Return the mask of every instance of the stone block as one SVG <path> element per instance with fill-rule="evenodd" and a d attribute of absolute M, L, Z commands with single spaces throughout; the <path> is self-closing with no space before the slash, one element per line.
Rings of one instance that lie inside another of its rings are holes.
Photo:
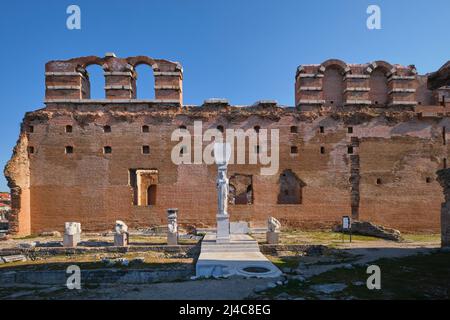
<path fill-rule="evenodd" d="M 249 227 L 248 222 L 242 221 L 238 221 L 240 222 L 231 222 L 230 225 L 230 233 L 233 234 L 248 234 L 249 232 Z"/>
<path fill-rule="evenodd" d="M 217 215 L 217 234 L 216 241 L 219 243 L 225 243 L 230 241 L 230 229 L 229 216 L 227 215 Z"/>
<path fill-rule="evenodd" d="M 128 237 L 128 233 L 116 234 L 118 233 L 114 234 L 114 246 L 124 247 L 128 246 L 129 241 Z"/>
<path fill-rule="evenodd" d="M 177 245 L 178 243 L 178 233 L 174 233 L 168 232 L 167 235 L 167 244 L 170 245 Z"/>
<path fill-rule="evenodd" d="M 272 232 L 268 231 L 270 232 L 266 232 L 266 239 L 268 244 L 278 244 L 279 240 L 279 232 Z"/>
<path fill-rule="evenodd" d="M 76 234 L 72 235 L 65 234 L 64 237 L 63 242 L 63 246 L 66 247 L 76 247 L 80 241 L 80 234 Z"/>

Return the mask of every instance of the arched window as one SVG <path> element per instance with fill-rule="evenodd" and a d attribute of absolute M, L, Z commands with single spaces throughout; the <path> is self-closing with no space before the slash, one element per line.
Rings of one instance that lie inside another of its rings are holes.
<path fill-rule="evenodd" d="M 105 99 L 105 88 L 104 90 L 105 83 L 104 72 L 101 66 L 93 64 L 86 67 L 87 74 L 89 82 L 89 84 L 86 89 L 88 92 L 85 93 L 85 96 L 89 99 Z"/>
<path fill-rule="evenodd" d="M 235 175 L 230 176 L 229 181 L 229 203 L 237 205 L 247 205 L 253 203 L 253 194 L 252 179 L 252 175 L 235 174 Z"/>
<path fill-rule="evenodd" d="M 302 193 L 303 189 L 306 185 L 302 180 L 298 178 L 296 174 L 292 170 L 288 169 L 283 171 L 281 175 L 280 174 L 279 185 L 278 204 L 301 204 L 303 199 L 303 195 Z"/>
<path fill-rule="evenodd" d="M 377 68 L 370 74 L 370 81 L 369 85 L 370 85 L 369 97 L 373 105 L 378 105 L 383 106 L 387 104 L 388 100 L 388 86 L 386 74 L 386 70 L 381 68 Z"/>
<path fill-rule="evenodd" d="M 324 73 L 323 84 L 323 92 L 324 96 L 325 104 L 329 106 L 342 106 L 343 102 L 343 88 L 344 90 L 343 75 L 342 76 L 343 71 L 339 66 L 331 65 L 326 69 Z"/>
<path fill-rule="evenodd" d="M 151 206 L 156 204 L 156 185 L 150 185 L 147 189 L 147 205 Z"/>
<path fill-rule="evenodd" d="M 145 64 L 141 64 L 135 67 L 136 75 L 136 99 L 150 100 L 155 99 L 155 87 L 154 89 L 155 84 L 153 70 L 151 66 Z"/>

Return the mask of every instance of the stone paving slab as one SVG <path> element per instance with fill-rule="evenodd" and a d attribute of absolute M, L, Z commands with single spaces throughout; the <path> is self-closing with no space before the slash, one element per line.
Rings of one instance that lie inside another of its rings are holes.
<path fill-rule="evenodd" d="M 257 242 L 248 235 L 240 234 L 232 234 L 231 239 L 229 243 L 221 243 L 217 244 L 215 241 L 215 234 L 206 234 L 202 243 L 201 252 L 196 265 L 196 277 L 217 277 L 238 275 L 246 277 L 273 278 L 281 276 L 281 271 L 274 265 L 261 253 Z"/>

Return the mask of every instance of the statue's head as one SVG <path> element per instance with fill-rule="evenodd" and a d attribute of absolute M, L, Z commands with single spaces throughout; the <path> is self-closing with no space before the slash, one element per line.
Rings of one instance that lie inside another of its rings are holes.
<path fill-rule="evenodd" d="M 127 226 L 123 221 L 117 220 L 115 226 L 115 232 L 118 234 L 122 234 L 127 232 L 128 231 L 128 227 Z"/>

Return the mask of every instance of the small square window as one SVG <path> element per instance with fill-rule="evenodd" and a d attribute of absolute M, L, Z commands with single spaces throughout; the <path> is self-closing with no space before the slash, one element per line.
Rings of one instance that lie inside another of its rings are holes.
<path fill-rule="evenodd" d="M 347 149 L 347 153 L 349 154 L 353 154 L 353 146 L 348 146 Z"/>
<path fill-rule="evenodd" d="M 73 131 L 73 127 L 70 125 L 66 125 L 65 130 L 66 133 L 72 133 Z"/>
<path fill-rule="evenodd" d="M 430 177 L 426 177 L 426 183 L 431 183 L 432 182 L 432 178 Z"/>
<path fill-rule="evenodd" d="M 106 146 L 103 148 L 104 154 L 111 154 L 112 152 L 112 147 L 110 146 Z"/>
<path fill-rule="evenodd" d="M 347 132 L 351 134 L 352 132 L 353 134 L 353 127 L 348 127 L 347 130 Z"/>
<path fill-rule="evenodd" d="M 148 125 L 144 125 L 143 127 L 142 125 L 142 132 L 144 133 L 148 133 L 149 131 L 149 126 Z"/>
<path fill-rule="evenodd" d="M 33 133 L 34 131 L 34 126 L 30 125 L 30 127 L 29 125 L 27 129 L 29 133 Z"/>
<path fill-rule="evenodd" d="M 377 178 L 376 183 L 377 185 L 381 185 L 382 183 L 382 182 L 381 178 Z"/>
<path fill-rule="evenodd" d="M 65 149 L 65 153 L 68 154 L 72 154 L 74 150 L 73 146 L 66 146 Z"/>
<path fill-rule="evenodd" d="M 297 146 L 291 146 L 291 154 L 297 154 L 298 153 L 298 149 Z"/>
<path fill-rule="evenodd" d="M 324 133 L 324 128 L 325 127 L 321 126 L 320 125 L 319 130 L 320 133 Z"/>
<path fill-rule="evenodd" d="M 104 133 L 110 133 L 111 131 L 111 126 L 107 125 L 103 127 L 103 129 Z"/>
<path fill-rule="evenodd" d="M 29 146 L 27 149 L 29 154 L 34 154 L 34 147 L 33 146 Z"/>
<path fill-rule="evenodd" d="M 293 133 L 297 133 L 298 131 L 298 127 L 296 126 L 291 126 L 290 128 L 290 132 Z"/>
<path fill-rule="evenodd" d="M 143 147 L 142 145 L 142 153 L 145 154 L 150 154 L 150 147 L 148 145 L 144 145 Z"/>

